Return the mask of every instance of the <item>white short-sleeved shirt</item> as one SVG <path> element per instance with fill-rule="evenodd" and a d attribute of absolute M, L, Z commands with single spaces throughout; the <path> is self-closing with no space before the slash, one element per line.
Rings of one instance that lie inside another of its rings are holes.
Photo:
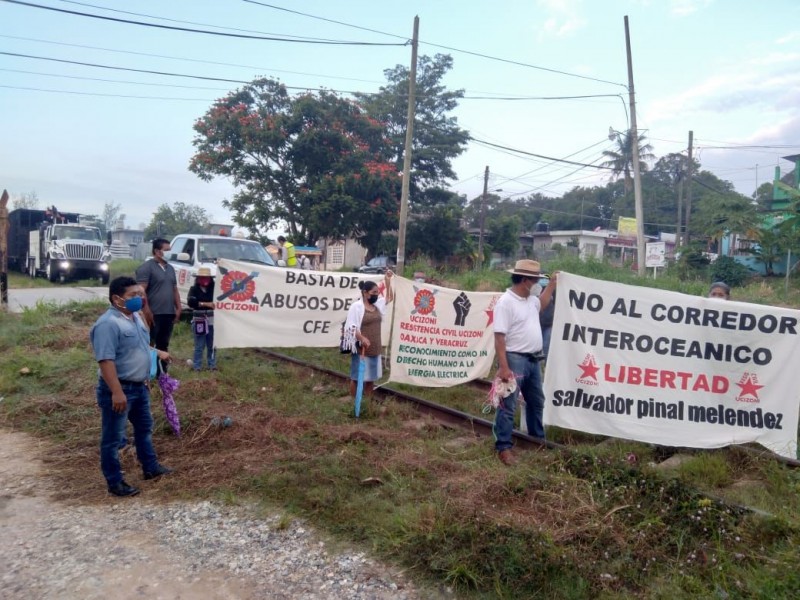
<path fill-rule="evenodd" d="M 508 288 L 495 305 L 493 319 L 494 333 L 505 334 L 506 351 L 525 353 L 535 353 L 541 351 L 543 347 L 542 333 L 539 321 L 540 302 L 539 298 L 532 295 L 524 299 Z"/>

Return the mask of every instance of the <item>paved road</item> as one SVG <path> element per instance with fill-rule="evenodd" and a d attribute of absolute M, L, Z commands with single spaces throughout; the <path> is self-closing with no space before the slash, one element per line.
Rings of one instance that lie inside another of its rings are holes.
<path fill-rule="evenodd" d="M 108 287 L 60 287 L 55 285 L 51 287 L 20 289 L 12 289 L 8 290 L 9 302 L 9 309 L 13 312 L 23 312 L 23 308 L 32 308 L 39 302 L 52 302 L 58 304 L 62 304 L 74 301 L 88 301 L 108 298 Z"/>

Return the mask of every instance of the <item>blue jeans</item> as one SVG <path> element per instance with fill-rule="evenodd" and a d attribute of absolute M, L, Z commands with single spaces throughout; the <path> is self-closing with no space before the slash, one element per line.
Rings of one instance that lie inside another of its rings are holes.
<path fill-rule="evenodd" d="M 202 366 L 203 351 L 206 349 L 207 357 L 207 364 L 210 369 L 216 367 L 216 359 L 214 345 L 214 325 L 208 325 L 208 333 L 200 335 L 194 334 L 194 345 L 193 368 L 198 371 Z"/>
<path fill-rule="evenodd" d="M 536 438 L 544 439 L 545 435 L 542 418 L 543 414 L 544 398 L 540 365 L 525 355 L 507 352 L 507 362 L 516 379 L 517 389 L 503 400 L 497 411 L 494 425 L 495 447 L 498 452 L 509 449 L 513 446 L 511 441 L 518 395 L 521 391 L 526 403 L 526 419 L 529 435 Z"/>
<path fill-rule="evenodd" d="M 548 327 L 542 327 L 543 347 L 543 353 L 545 360 L 548 355 L 552 331 L 552 326 Z"/>
<path fill-rule="evenodd" d="M 119 447 L 125 433 L 126 423 L 129 419 L 134 428 L 134 439 L 137 456 L 144 472 L 155 472 L 159 465 L 152 441 L 153 419 L 150 410 L 150 397 L 148 388 L 143 385 L 122 385 L 127 401 L 126 411 L 120 413 L 114 412 L 112 408 L 111 390 L 101 377 L 96 388 L 97 403 L 101 410 L 102 422 L 100 449 L 100 457 L 101 469 L 109 486 L 117 485 L 123 478 L 119 458 Z"/>

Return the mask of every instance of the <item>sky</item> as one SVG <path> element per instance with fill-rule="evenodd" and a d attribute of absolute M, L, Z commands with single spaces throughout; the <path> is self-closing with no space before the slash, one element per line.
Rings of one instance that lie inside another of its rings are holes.
<path fill-rule="evenodd" d="M 0 186 L 14 196 L 35 191 L 42 206 L 54 204 L 62 211 L 101 214 L 106 203 L 121 204 L 128 228 L 149 222 L 158 206 L 179 201 L 202 206 L 217 223 L 232 223 L 232 216 L 221 204 L 236 191 L 226 179 L 204 182 L 188 170 L 196 119 L 239 84 L 103 68 L 44 59 L 246 81 L 266 75 L 301 90 L 321 88 L 374 93 L 385 82 L 384 69 L 410 64 L 414 15 L 419 16 L 420 55 L 451 54 L 455 63 L 444 84 L 466 94 L 453 114 L 474 139 L 453 165 L 458 176 L 447 187 L 472 199 L 482 192 L 484 168 L 490 167 L 489 188 L 502 197 L 520 198 L 536 192 L 555 197 L 577 186 L 605 185 L 609 176 L 602 170 L 549 160 L 553 158 L 600 165 L 603 150 L 612 149 L 608 128 L 623 132 L 629 125 L 624 17 L 629 17 L 638 128 L 647 136 L 657 157 L 687 150 L 689 130 L 694 132 L 695 155 L 703 166 L 747 195 L 772 178 L 777 164 L 786 174 L 793 166 L 780 157 L 800 153 L 800 6 L 797 0 L 505 0 L 479 4 L 458 0 L 408 0 L 404 2 L 289 0 L 124 0 L 30 0 L 29 4 L 163 25 L 253 36 L 306 38 L 399 45 L 329 45 L 226 37 L 135 25 L 54 11 L 0 0 Z"/>

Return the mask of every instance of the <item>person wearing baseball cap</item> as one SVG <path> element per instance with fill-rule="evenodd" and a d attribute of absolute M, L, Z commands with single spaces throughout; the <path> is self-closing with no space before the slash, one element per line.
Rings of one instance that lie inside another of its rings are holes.
<path fill-rule="evenodd" d="M 529 435 L 543 440 L 545 436 L 542 418 L 544 405 L 541 370 L 538 362 L 543 345 L 539 314 L 550 303 L 557 284 L 557 273 L 552 274 L 546 288 L 538 296 L 531 291 L 539 285 L 539 280 L 542 275 L 539 262 L 528 259 L 517 260 L 514 268 L 510 270 L 512 284 L 495 304 L 493 318 L 495 348 L 498 365 L 496 377 L 503 382 L 516 381 L 513 391 L 503 398 L 497 410 L 494 426 L 495 448 L 502 463 L 510 467 L 515 461 L 511 451 L 515 411 L 518 397 L 521 391 L 526 403 L 526 418 Z"/>

